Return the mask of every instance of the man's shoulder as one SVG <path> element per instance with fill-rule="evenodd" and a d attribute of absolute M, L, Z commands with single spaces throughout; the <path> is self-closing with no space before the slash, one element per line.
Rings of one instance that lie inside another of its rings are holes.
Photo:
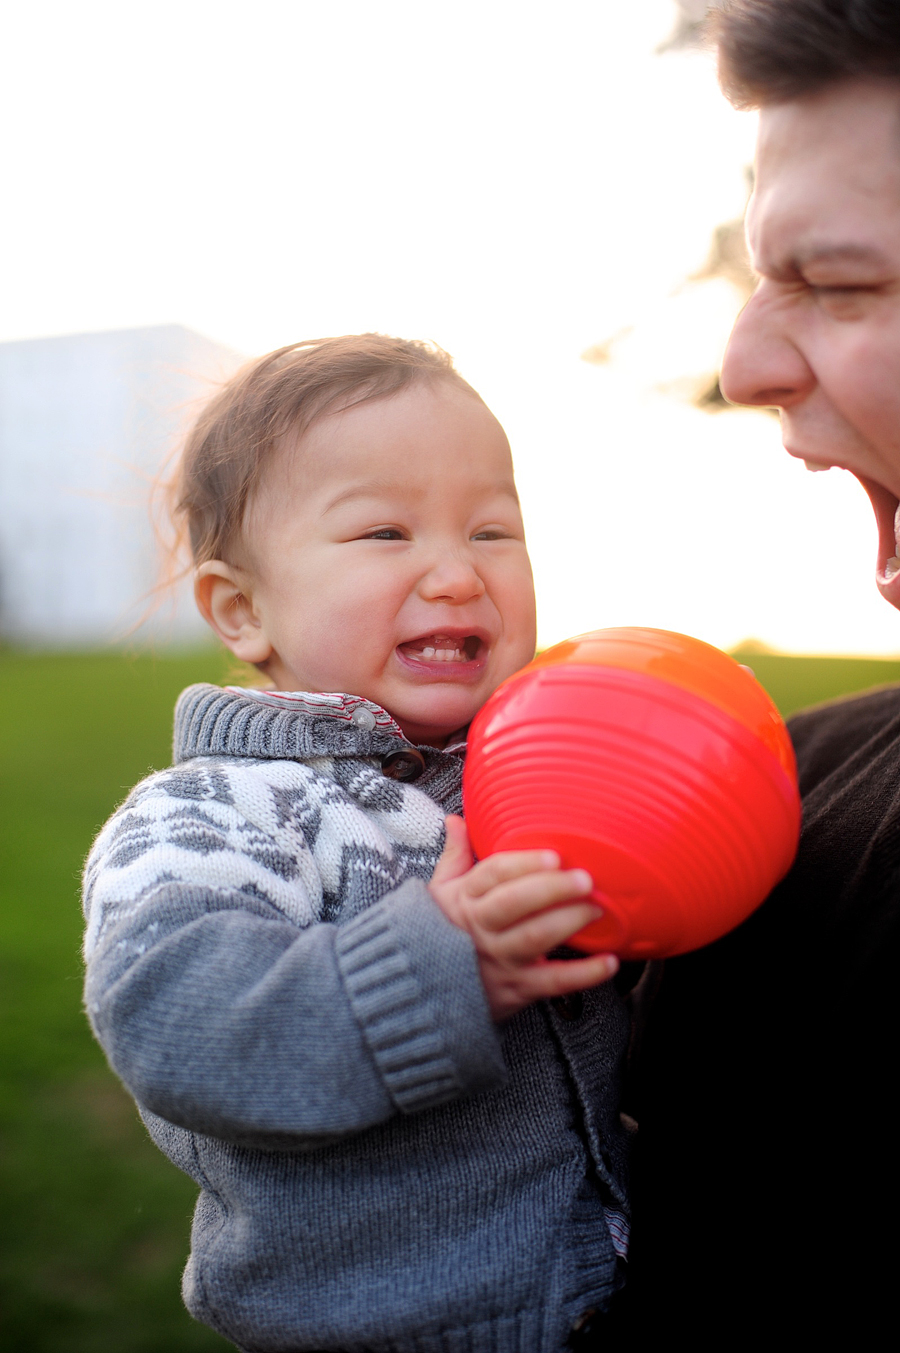
<path fill-rule="evenodd" d="M 845 697 L 797 713 L 787 721 L 797 757 L 801 790 L 805 795 L 816 784 L 842 766 L 856 760 L 879 760 L 884 756 L 900 758 L 900 684 L 876 688 L 861 695 Z"/>

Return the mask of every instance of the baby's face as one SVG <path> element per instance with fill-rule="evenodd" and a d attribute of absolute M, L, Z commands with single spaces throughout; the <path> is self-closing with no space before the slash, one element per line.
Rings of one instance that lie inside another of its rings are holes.
<path fill-rule="evenodd" d="M 279 688 L 349 692 L 383 705 L 412 741 L 439 745 L 470 720 L 498 684 L 531 659 L 536 641 L 533 584 L 507 440 L 497 420 L 480 401 L 450 381 L 414 385 L 390 398 L 368 402 L 320 420 L 281 455 L 250 509 L 244 534 L 253 605 L 260 630 L 271 649 L 265 667 Z"/>

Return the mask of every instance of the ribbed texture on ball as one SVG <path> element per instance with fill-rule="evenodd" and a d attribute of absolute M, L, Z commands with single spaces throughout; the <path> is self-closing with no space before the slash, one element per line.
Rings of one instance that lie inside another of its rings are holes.
<path fill-rule="evenodd" d="M 479 714 L 471 730 L 464 789 L 467 821 L 475 852 L 482 857 L 495 851 L 547 847 L 559 850 L 565 865 L 588 868 L 606 915 L 571 941 L 584 949 L 611 949 L 624 957 L 670 956 L 709 942 L 739 923 L 759 904 L 792 863 L 799 832 L 800 812 L 796 784 L 766 742 L 718 705 L 678 685 L 638 671 L 564 661 L 552 666 L 545 661 L 501 686 Z"/>

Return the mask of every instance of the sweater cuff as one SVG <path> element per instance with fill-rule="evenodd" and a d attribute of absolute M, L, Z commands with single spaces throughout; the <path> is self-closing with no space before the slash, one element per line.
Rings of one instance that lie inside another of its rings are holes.
<path fill-rule="evenodd" d="M 402 1113 L 418 1112 L 457 1097 L 498 1087 L 507 1077 L 498 1034 L 492 1023 L 470 936 L 447 920 L 420 879 L 412 879 L 336 931 L 336 959 L 355 1017 L 392 1100 Z"/>

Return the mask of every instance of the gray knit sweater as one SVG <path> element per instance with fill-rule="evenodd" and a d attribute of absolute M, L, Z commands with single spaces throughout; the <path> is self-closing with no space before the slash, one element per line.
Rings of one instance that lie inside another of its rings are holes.
<path fill-rule="evenodd" d="M 534 1005 L 498 1029 L 491 1023 L 469 936 L 446 920 L 426 889 L 443 842 L 443 815 L 461 810 L 461 753 L 422 748 L 424 771 L 414 784 L 389 778 L 392 755 L 410 746 L 381 707 L 355 697 L 266 695 L 196 685 L 183 694 L 177 707 L 174 766 L 142 782 L 99 834 L 85 874 L 87 1007 L 93 1028 L 160 1148 L 201 1186 L 183 1292 L 190 1311 L 244 1350 L 385 1350 L 408 1353 L 557 1353 L 581 1310 L 605 1304 L 616 1287 L 615 1218 L 625 1210 L 623 1141 L 616 1102 L 628 1021 L 611 985 L 586 993 L 583 1014 Z"/>

